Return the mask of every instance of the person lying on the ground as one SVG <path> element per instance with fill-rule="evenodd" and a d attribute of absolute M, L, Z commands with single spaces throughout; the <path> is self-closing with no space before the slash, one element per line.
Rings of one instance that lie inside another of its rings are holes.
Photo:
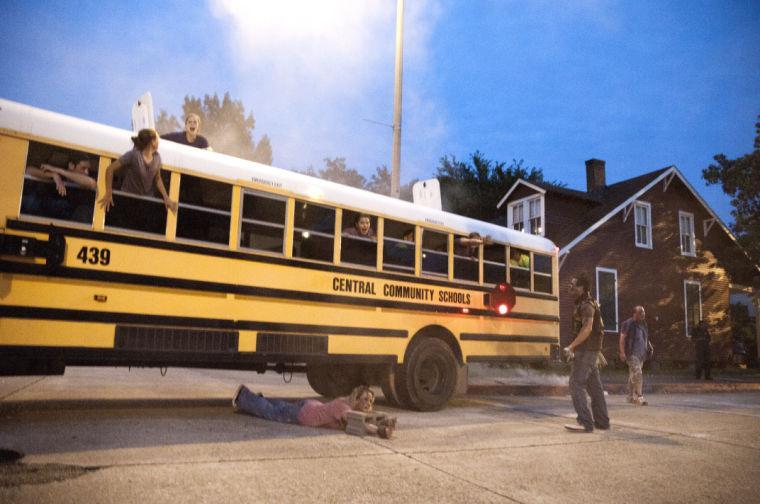
<path fill-rule="evenodd" d="M 240 384 L 232 400 L 233 409 L 237 412 L 242 412 L 257 417 L 272 421 L 297 424 L 314 427 L 324 427 L 345 430 L 347 423 L 347 414 L 351 411 L 358 411 L 364 413 L 372 413 L 374 400 L 374 394 L 368 386 L 356 386 L 348 397 L 341 397 L 327 403 L 323 403 L 317 400 L 309 399 L 295 402 L 265 398 L 260 394 L 254 393 L 244 386 Z M 381 437 L 387 439 L 391 437 L 395 429 L 396 419 L 392 417 L 378 426 L 366 422 L 365 427 L 368 434 L 376 434 Z"/>

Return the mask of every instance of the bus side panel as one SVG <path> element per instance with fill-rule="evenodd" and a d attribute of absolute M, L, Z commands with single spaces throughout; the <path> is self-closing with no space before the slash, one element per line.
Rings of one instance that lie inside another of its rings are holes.
<path fill-rule="evenodd" d="M 0 227 L 6 227 L 6 218 L 11 217 L 15 218 L 19 215 L 21 195 L 25 170 L 25 164 L 27 157 L 28 145 L 27 141 L 6 136 L 0 134 L 0 189 Z"/>

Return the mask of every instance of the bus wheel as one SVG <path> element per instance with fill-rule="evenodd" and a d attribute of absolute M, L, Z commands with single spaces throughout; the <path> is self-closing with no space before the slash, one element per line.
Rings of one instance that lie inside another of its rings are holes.
<path fill-rule="evenodd" d="M 395 378 L 395 382 L 398 395 L 404 405 L 420 411 L 434 411 L 443 408 L 454 393 L 457 385 L 457 361 L 450 347 L 443 341 L 436 338 L 429 337 L 422 340 L 412 348 L 404 363 L 397 371 Z"/>
<path fill-rule="evenodd" d="M 335 397 L 348 395 L 359 382 L 359 371 L 356 366 L 342 365 L 308 364 L 307 369 L 307 379 L 311 387 L 319 394 L 326 397 Z"/>
<path fill-rule="evenodd" d="M 398 393 L 396 386 L 396 374 L 402 372 L 402 367 L 393 363 L 383 375 L 380 381 L 381 389 L 387 405 L 393 407 L 403 407 L 404 403 Z"/>

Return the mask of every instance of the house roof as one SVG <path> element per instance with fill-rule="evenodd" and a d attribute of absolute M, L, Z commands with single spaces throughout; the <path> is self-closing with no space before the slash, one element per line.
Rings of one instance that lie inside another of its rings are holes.
<path fill-rule="evenodd" d="M 591 193 L 580 193 L 586 195 L 580 199 L 590 202 L 595 203 L 586 211 L 571 225 L 564 226 L 559 235 L 552 238 L 560 246 L 562 253 L 569 251 L 578 241 L 577 237 L 581 235 L 585 236 L 584 232 L 590 228 L 596 228 L 633 201 L 637 197 L 644 192 L 642 188 L 648 188 L 670 171 L 676 167 L 666 167 L 629 179 L 607 186 Z M 564 188 L 560 191 L 553 191 L 565 196 L 575 197 Z"/>
<path fill-rule="evenodd" d="M 622 210 L 632 205 L 634 201 L 661 181 L 667 186 L 673 178 L 677 177 L 738 247 L 751 260 L 730 230 L 695 189 L 675 166 L 669 166 L 612 184 L 590 193 L 566 188 L 547 183 L 530 183 L 519 179 L 510 189 L 497 206 L 501 206 L 520 183 L 526 185 L 546 194 L 552 194 L 569 199 L 577 205 L 579 217 L 570 225 L 565 225 L 552 239 L 560 248 L 560 256 L 566 254 L 587 236 Z M 755 268 L 760 272 L 760 265 L 754 264 Z"/>

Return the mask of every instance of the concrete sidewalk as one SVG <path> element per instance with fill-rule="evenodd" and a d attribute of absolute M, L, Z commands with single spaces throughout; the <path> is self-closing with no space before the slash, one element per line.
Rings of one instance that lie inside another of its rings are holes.
<path fill-rule="evenodd" d="M 486 365 L 469 365 L 467 394 L 476 395 L 569 396 L 568 379 L 569 365 L 560 365 L 547 369 L 537 370 L 527 367 L 490 367 Z M 670 371 L 644 371 L 644 394 L 663 393 L 690 393 L 737 392 L 760 391 L 760 370 L 730 368 L 725 370 L 714 370 L 712 381 L 694 379 L 691 371 L 685 369 Z M 627 369 L 608 369 L 602 370 L 602 380 L 605 390 L 612 394 L 627 394 Z"/>

